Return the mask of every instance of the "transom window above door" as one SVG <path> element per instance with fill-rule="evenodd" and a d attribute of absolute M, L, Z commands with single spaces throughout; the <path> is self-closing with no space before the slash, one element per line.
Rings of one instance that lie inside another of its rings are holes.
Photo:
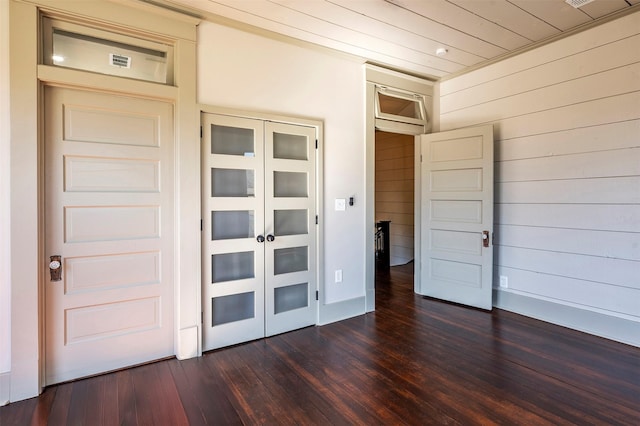
<path fill-rule="evenodd" d="M 424 96 L 389 88 L 382 86 L 376 86 L 375 101 L 375 117 L 381 119 L 413 124 L 423 125 L 427 126 L 428 118 L 426 111 Z"/>
<path fill-rule="evenodd" d="M 169 85 L 173 85 L 173 46 L 168 44 L 110 32 L 100 29 L 44 17 L 42 27 L 42 50 L 43 54 L 42 63 L 59 67 L 69 68 Z"/>

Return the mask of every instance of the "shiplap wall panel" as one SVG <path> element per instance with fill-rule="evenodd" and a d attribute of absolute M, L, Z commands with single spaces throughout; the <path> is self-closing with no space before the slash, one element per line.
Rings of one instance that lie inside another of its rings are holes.
<path fill-rule="evenodd" d="M 626 121 L 555 132 L 517 138 L 495 142 L 495 161 L 502 161 L 554 156 L 559 155 L 603 151 L 617 149 L 638 147 L 638 136 L 640 132 L 640 120 Z"/>
<path fill-rule="evenodd" d="M 375 180 L 375 215 L 376 221 L 385 220 L 390 220 L 390 243 L 391 247 L 390 256 L 391 265 L 405 264 L 413 259 L 414 253 L 414 137 L 377 131 L 375 153 L 376 163 Z"/>
<path fill-rule="evenodd" d="M 549 109 L 531 114 L 520 115 L 498 121 L 499 124 L 496 129 L 496 137 L 501 140 L 533 135 L 586 127 L 636 119 L 640 119 L 640 92 L 633 92 L 627 94 L 603 98 L 562 107 Z M 476 124 L 487 124 L 495 120 L 479 120 L 479 122 L 463 125 L 459 122 L 446 122 L 444 127 L 453 126 L 458 127 Z M 601 84 L 609 83 L 603 80 Z"/>
<path fill-rule="evenodd" d="M 495 236 L 495 241 L 501 251 L 504 246 L 528 248 L 560 253 L 569 253 L 618 259 L 640 261 L 640 246 L 637 234 L 611 231 L 539 227 L 518 225 L 499 225 L 494 228 Z"/>
<path fill-rule="evenodd" d="M 495 185 L 495 192 L 500 199 L 507 200 L 511 203 L 554 203 L 615 204 L 640 203 L 640 176 L 635 176 L 625 177 L 591 178 L 558 180 L 541 180 L 518 182 L 500 182 Z"/>
<path fill-rule="evenodd" d="M 540 265 L 536 272 L 547 274 L 624 287 L 640 290 L 640 282 L 637 278 L 640 273 L 640 264 L 635 261 L 608 258 L 596 256 L 523 248 L 503 246 L 499 251 L 498 261 L 500 265 L 513 268 L 525 270 L 533 263 Z"/>
<path fill-rule="evenodd" d="M 588 50 L 581 54 L 558 58 L 550 62 L 544 63 L 484 84 L 466 89 L 467 96 L 473 98 L 473 104 L 478 105 L 493 99 L 501 99 L 514 94 L 527 92 L 563 82 L 617 68 L 631 63 L 640 61 L 640 51 L 637 47 L 640 43 L 640 36 L 632 36 L 617 42 L 617 48 L 613 49 L 607 44 Z M 454 96 L 443 96 L 441 100 L 441 112 L 446 114 L 469 105 L 467 100 Z"/>
<path fill-rule="evenodd" d="M 498 224 L 525 225 L 556 228 L 600 230 L 637 233 L 640 238 L 640 205 L 635 204 L 521 204 L 499 202 L 495 205 L 494 219 Z"/>
<path fill-rule="evenodd" d="M 539 180 L 549 180 L 578 178 L 640 176 L 640 163 L 638 159 L 640 155 L 640 147 L 608 151 L 594 152 L 538 158 L 531 158 L 519 160 L 513 160 L 497 163 L 495 178 L 497 182 L 505 182 Z"/>
<path fill-rule="evenodd" d="M 640 78 L 636 78 L 640 73 L 640 61 L 633 64 L 616 68 L 595 74 L 588 75 L 529 91 L 472 106 L 459 110 L 441 114 L 441 120 L 454 121 L 461 121 L 470 115 L 481 122 L 513 117 L 515 112 L 520 115 L 562 107 L 602 98 L 623 94 L 640 90 Z"/>
<path fill-rule="evenodd" d="M 476 86 L 499 80 L 511 75 L 534 68 L 553 61 L 575 55 L 583 55 L 596 47 L 611 44 L 610 49 L 618 49 L 616 45 L 626 38 L 636 36 L 640 27 L 640 13 L 633 13 L 620 19 L 608 22 L 589 30 L 514 57 L 482 68 L 476 71 L 443 82 L 440 89 L 442 97 Z M 561 80 L 563 76 L 559 75 L 557 79 Z"/>
<path fill-rule="evenodd" d="M 630 319 L 634 324 L 640 323 L 640 48 L 640 13 L 635 13 L 584 32 L 454 79 L 441 82 L 442 105 L 446 108 L 440 116 L 441 131 L 493 122 L 495 130 L 495 274 L 508 276 L 509 288 L 497 290 L 553 302 L 570 307 Z M 577 328 L 585 330 L 596 329 L 588 324 L 572 324 Z M 545 311 L 533 316 L 545 319 Z M 497 288 L 499 276 L 494 276 L 494 284 Z M 640 337 L 632 343 L 640 345 Z"/>

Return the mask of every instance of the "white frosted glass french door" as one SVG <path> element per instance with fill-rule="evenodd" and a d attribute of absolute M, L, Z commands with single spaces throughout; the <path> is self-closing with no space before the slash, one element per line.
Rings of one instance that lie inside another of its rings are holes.
<path fill-rule="evenodd" d="M 267 239 L 265 243 L 265 277 L 266 317 L 265 334 L 268 336 L 314 324 L 317 316 L 316 289 L 316 235 L 315 190 L 316 186 L 315 161 L 315 128 L 281 123 L 265 122 L 265 231 Z"/>
<path fill-rule="evenodd" d="M 204 350 L 214 349 L 315 324 L 317 315 L 315 270 L 316 246 L 315 217 L 315 128 L 212 114 L 203 114 L 203 266 L 203 324 Z"/>

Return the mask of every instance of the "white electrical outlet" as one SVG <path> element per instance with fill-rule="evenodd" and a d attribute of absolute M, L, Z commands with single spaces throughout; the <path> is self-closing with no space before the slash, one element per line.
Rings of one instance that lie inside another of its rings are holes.
<path fill-rule="evenodd" d="M 345 211 L 346 209 L 346 199 L 335 199 L 335 210 L 338 211 Z"/>
<path fill-rule="evenodd" d="M 342 282 L 342 270 L 336 270 L 335 273 L 335 283 L 339 283 Z"/>
<path fill-rule="evenodd" d="M 500 288 L 508 289 L 508 277 L 506 276 L 500 276 L 499 279 L 499 284 Z"/>

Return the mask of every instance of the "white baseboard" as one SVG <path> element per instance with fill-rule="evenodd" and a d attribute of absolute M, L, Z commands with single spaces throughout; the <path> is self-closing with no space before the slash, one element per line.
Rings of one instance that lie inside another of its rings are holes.
<path fill-rule="evenodd" d="M 4 373 L 0 373 L 0 406 L 7 405 L 10 401 L 10 384 L 11 372 L 6 372 Z"/>
<path fill-rule="evenodd" d="M 198 344 L 200 335 L 198 326 L 194 326 L 179 330 L 179 336 L 178 347 L 176 353 L 177 359 L 182 360 L 191 358 L 195 357 L 199 355 L 199 346 Z"/>
<path fill-rule="evenodd" d="M 324 325 L 357 316 L 365 313 L 365 296 L 334 303 L 319 306 L 319 321 L 318 325 Z"/>
<path fill-rule="evenodd" d="M 494 290 L 494 303 L 495 307 L 544 321 L 634 346 L 640 347 L 640 322 L 608 315 L 601 313 L 552 302 L 506 291 Z"/>

